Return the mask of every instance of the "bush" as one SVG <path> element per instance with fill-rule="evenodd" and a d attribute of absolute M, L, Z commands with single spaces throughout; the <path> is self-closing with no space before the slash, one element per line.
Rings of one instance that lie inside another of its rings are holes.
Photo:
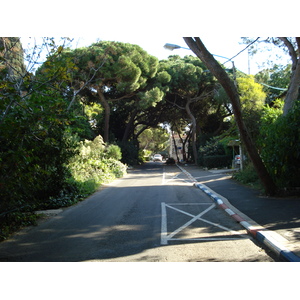
<path fill-rule="evenodd" d="M 147 161 L 150 161 L 151 157 L 151 155 L 152 151 L 146 149 L 143 149 L 139 150 L 139 161 L 143 162 Z"/>
<path fill-rule="evenodd" d="M 86 140 L 79 143 L 79 153 L 73 157 L 69 166 L 73 177 L 79 186 L 79 190 L 83 193 L 93 193 L 101 184 L 110 182 L 116 178 L 123 177 L 128 167 L 114 158 L 123 156 L 118 145 L 111 145 L 106 148 L 106 147 L 101 136 L 97 136 L 93 141 Z"/>
<path fill-rule="evenodd" d="M 300 101 L 295 103 L 295 104 L 293 109 L 285 116 L 279 114 L 280 110 L 271 108 L 267 108 L 264 115 L 263 122 L 261 127 L 259 143 L 261 150 L 261 155 L 267 167 L 267 168 L 273 179 L 279 188 L 292 188 L 299 187 L 300 167 Z"/>
<path fill-rule="evenodd" d="M 36 225 L 38 217 L 35 213 L 31 212 L 23 212 L 19 211 L 15 211 L 10 213 L 4 214 L 0 214 L 0 242 L 6 239 L 14 232 L 22 228 L 23 227 L 32 225 Z"/>
<path fill-rule="evenodd" d="M 129 165 L 135 165 L 139 164 L 139 149 L 137 143 L 134 141 L 128 141 L 124 142 L 118 142 L 118 146 L 121 148 L 122 154 L 122 160 L 121 158 L 122 163 Z"/>
<path fill-rule="evenodd" d="M 207 141 L 205 145 L 199 148 L 199 153 L 198 164 L 201 166 L 212 168 L 221 167 L 226 167 L 231 165 L 231 161 L 227 164 L 227 158 L 224 158 L 228 156 L 229 156 L 227 152 L 228 152 L 225 145 L 220 141 L 218 137 L 214 137 Z M 231 156 L 230 155 L 230 160 L 231 160 Z"/>
<path fill-rule="evenodd" d="M 255 187 L 261 187 L 260 181 L 256 171 L 252 163 L 247 164 L 244 169 L 234 174 L 233 177 L 236 180 L 244 184 L 246 184 Z"/>
<path fill-rule="evenodd" d="M 209 168 L 219 168 L 230 167 L 232 162 L 232 157 L 229 155 L 216 155 L 212 156 L 204 156 L 203 161 L 203 166 Z"/>
<path fill-rule="evenodd" d="M 122 159 L 122 155 L 121 148 L 117 145 L 112 144 L 108 146 L 106 150 L 107 157 L 114 159 L 119 161 L 120 160 Z"/>

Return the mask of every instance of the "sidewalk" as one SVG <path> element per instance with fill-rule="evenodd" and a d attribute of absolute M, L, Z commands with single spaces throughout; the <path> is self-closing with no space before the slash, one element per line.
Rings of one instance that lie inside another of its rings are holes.
<path fill-rule="evenodd" d="M 179 166 L 194 182 L 195 187 L 199 188 L 206 193 L 223 209 L 246 229 L 250 234 L 276 254 L 281 260 L 285 261 L 300 262 L 300 197 L 295 197 L 283 198 L 262 196 L 259 191 L 250 188 L 240 184 L 231 179 L 230 170 L 214 170 L 206 171 L 198 167 L 190 165 Z"/>

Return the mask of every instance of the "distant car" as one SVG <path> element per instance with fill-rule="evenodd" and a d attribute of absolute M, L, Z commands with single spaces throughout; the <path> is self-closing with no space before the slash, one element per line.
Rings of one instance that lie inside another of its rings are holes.
<path fill-rule="evenodd" d="M 155 154 L 153 157 L 153 161 L 161 161 L 161 163 L 163 158 L 161 154 Z"/>

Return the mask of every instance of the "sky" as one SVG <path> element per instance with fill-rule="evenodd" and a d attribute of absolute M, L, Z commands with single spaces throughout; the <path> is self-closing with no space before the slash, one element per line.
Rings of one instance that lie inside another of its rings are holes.
<path fill-rule="evenodd" d="M 70 0 L 55 0 L 45 6 L 45 10 L 39 9 L 33 12 L 37 2 L 30 0 L 18 2 L 18 10 L 15 10 L 15 2 L 7 1 L 3 4 L 3 11 L 14 11 L 14 18 L 19 22 L 12 22 L 11 14 L 7 13 L 2 14 L 0 22 L 1 28 L 0 32 L 1 36 L 58 36 L 81 37 L 79 46 L 87 46 L 99 39 L 104 40 L 112 40 L 131 43 L 139 45 L 150 54 L 162 60 L 175 53 L 181 56 L 192 54 L 192 51 L 180 49 L 171 52 L 163 48 L 165 43 L 177 44 L 184 47 L 186 46 L 182 36 L 200 36 L 205 45 L 211 53 L 230 58 L 246 47 L 241 42 L 240 36 L 295 36 L 299 34 L 297 18 L 291 18 L 291 7 L 295 7 L 295 2 L 291 0 L 285 0 L 284 4 L 280 2 L 255 0 L 243 5 L 237 0 L 221 0 L 207 1 L 181 0 L 177 1 L 169 0 L 154 0 L 146 2 L 135 0 L 113 0 L 109 2 L 101 0 L 95 1 L 88 0 L 75 2 Z M 256 74 L 268 60 L 271 54 L 273 60 L 276 56 L 275 50 L 250 58 L 250 74 Z M 246 50 L 234 59 L 236 68 L 248 74 L 248 55 Z M 281 64 L 285 64 L 289 61 L 285 60 Z M 280 20 L 276 17 L 280 13 Z M 221 63 L 225 60 L 218 59 Z"/>
<path fill-rule="evenodd" d="M 74 38 L 73 47 L 85 47 L 99 40 L 103 40 L 124 42 L 139 45 L 150 54 L 160 59 L 167 59 L 169 55 L 178 55 L 182 57 L 186 55 L 194 55 L 191 50 L 182 49 L 177 49 L 172 51 L 168 50 L 163 47 L 166 43 L 175 44 L 183 47 L 188 48 L 182 37 L 172 34 L 154 35 L 151 37 L 138 34 L 128 34 L 111 32 L 110 30 L 103 30 L 103 33 L 98 35 L 88 35 L 80 37 L 71 36 Z M 274 60 L 278 63 L 286 64 L 289 63 L 289 58 L 286 54 L 283 59 L 278 60 L 277 55 L 283 54 L 282 50 L 274 49 L 271 51 L 264 51 L 253 56 L 248 56 L 248 51 L 246 50 L 233 59 L 237 69 L 247 74 L 255 74 L 267 66 L 268 60 Z M 208 50 L 213 54 L 226 57 L 231 58 L 237 54 L 247 46 L 241 42 L 243 41 L 240 36 L 233 35 L 225 36 L 208 35 L 201 38 Z M 21 36 L 23 47 L 25 47 L 30 39 Z M 228 60 L 218 57 L 216 57 L 220 63 L 224 63 Z M 227 62 L 225 66 L 229 68 L 233 67 L 231 62 Z"/>
<path fill-rule="evenodd" d="M 163 47 L 166 43 L 175 44 L 183 47 L 188 48 L 188 47 L 182 37 L 174 36 L 173 35 L 167 36 L 155 36 L 151 39 L 150 37 L 146 39 L 139 35 L 135 36 L 122 37 L 121 35 L 117 36 L 113 36 L 107 35 L 100 35 L 101 40 L 113 40 L 125 42 L 128 42 L 132 44 L 136 44 L 140 46 L 150 54 L 155 56 L 159 59 L 167 59 L 169 55 L 178 55 L 182 56 L 189 55 L 194 55 L 192 51 L 183 49 L 177 49 L 172 51 L 168 50 Z M 223 39 L 219 37 L 204 37 L 203 41 L 206 46 L 211 53 L 214 54 L 230 58 L 236 54 L 246 46 L 244 45 L 240 45 L 241 40 L 240 37 L 230 37 L 230 39 L 227 37 Z M 236 58 L 235 63 L 237 68 L 246 73 L 248 73 L 248 59 L 247 50 Z M 89 41 L 89 38 L 83 38 L 82 43 Z M 225 59 L 217 58 L 221 62 L 225 62 Z M 230 62 L 225 65 L 231 67 L 232 65 Z M 256 70 L 253 63 L 253 71 Z M 251 63 L 250 65 L 250 71 L 251 69 Z"/>

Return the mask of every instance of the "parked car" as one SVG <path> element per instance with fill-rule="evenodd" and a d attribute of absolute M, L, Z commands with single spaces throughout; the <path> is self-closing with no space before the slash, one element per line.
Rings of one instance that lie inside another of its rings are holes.
<path fill-rule="evenodd" d="M 161 154 L 155 154 L 153 157 L 153 161 L 158 161 L 162 162 L 163 158 Z"/>

